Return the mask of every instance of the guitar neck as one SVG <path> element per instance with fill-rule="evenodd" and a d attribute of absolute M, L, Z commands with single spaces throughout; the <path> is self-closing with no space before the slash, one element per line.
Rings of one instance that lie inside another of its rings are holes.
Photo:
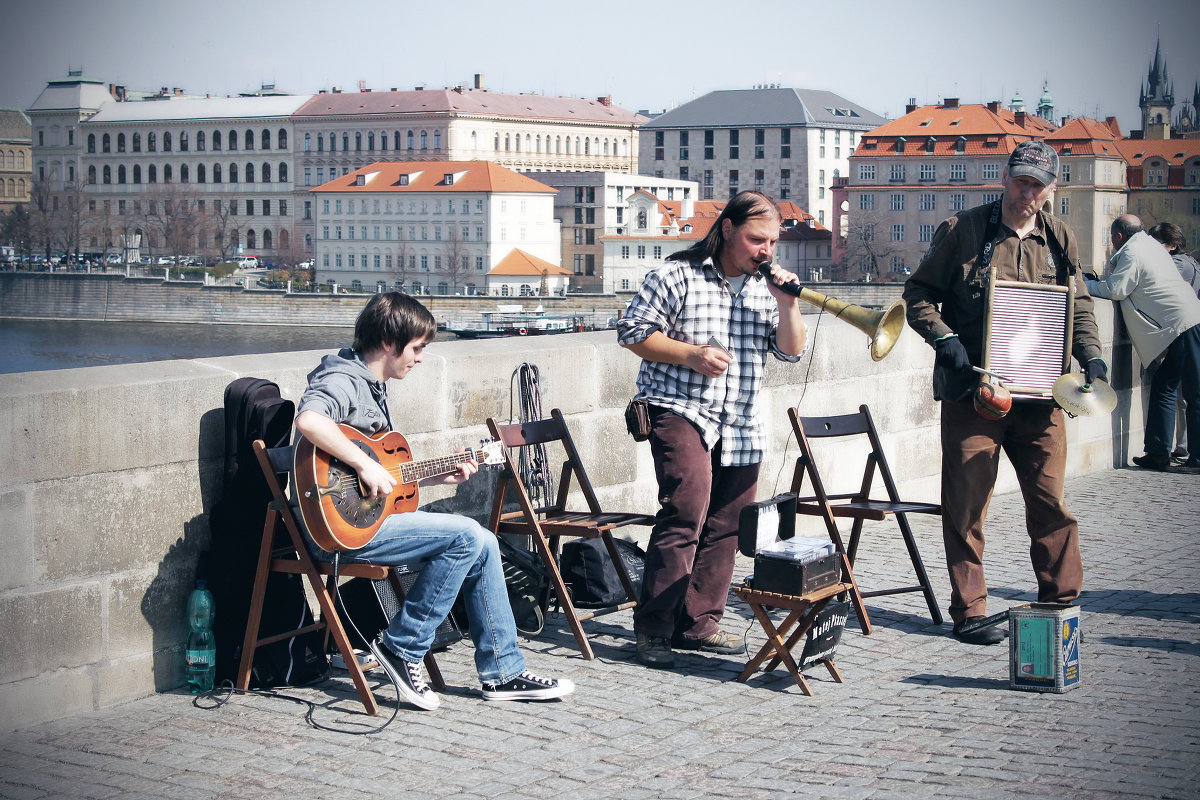
<path fill-rule="evenodd" d="M 456 471 L 460 464 L 470 460 L 477 459 L 476 451 L 469 448 L 465 451 L 424 460 L 407 462 L 400 465 L 399 470 L 401 484 L 410 484 L 429 478 L 448 474 Z"/>

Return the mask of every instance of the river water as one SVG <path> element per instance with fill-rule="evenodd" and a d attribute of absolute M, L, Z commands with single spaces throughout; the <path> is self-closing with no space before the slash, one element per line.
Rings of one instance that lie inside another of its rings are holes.
<path fill-rule="evenodd" d="M 353 337 L 353 328 L 329 327 L 301 327 L 195 324 L 0 319 L 0 374 L 165 360 L 323 349 L 333 351 L 349 345 Z"/>

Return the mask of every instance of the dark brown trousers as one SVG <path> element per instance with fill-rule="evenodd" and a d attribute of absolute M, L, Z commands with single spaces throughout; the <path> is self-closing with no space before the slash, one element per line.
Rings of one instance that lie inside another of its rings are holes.
<path fill-rule="evenodd" d="M 983 565 L 985 539 L 983 528 L 996 478 L 1001 449 L 1013 465 L 1025 503 L 1031 561 L 1038 585 L 1038 601 L 1072 603 L 1080 593 L 1083 575 L 1077 519 L 1067 511 L 1064 499 L 1066 444 L 1063 411 L 1044 402 L 1016 402 L 1004 419 L 992 421 L 982 418 L 969 402 L 943 402 L 941 415 L 943 535 L 951 587 L 950 615 L 955 622 L 986 614 L 987 588 Z"/>
<path fill-rule="evenodd" d="M 634 631 L 650 636 L 671 637 L 676 634 L 698 640 L 717 632 L 725 607 L 734 567 L 740 511 L 755 499 L 759 465 L 720 467 L 720 443 L 709 453 L 696 427 L 679 415 L 651 406 L 652 433 L 650 440 L 659 488 L 660 509 L 657 514 L 647 550 L 641 598 L 634 612 Z"/>

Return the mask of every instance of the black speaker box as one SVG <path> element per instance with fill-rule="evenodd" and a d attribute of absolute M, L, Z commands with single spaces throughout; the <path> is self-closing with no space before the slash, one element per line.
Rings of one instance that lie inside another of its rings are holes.
<path fill-rule="evenodd" d="M 353 646 L 365 650 L 367 646 L 367 640 L 373 640 L 400 610 L 401 602 L 388 579 L 353 578 L 340 585 L 338 593 L 347 634 Z M 462 639 L 464 635 L 455 619 L 455 615 L 451 614 L 438 626 L 431 649 L 435 651 L 441 650 Z M 419 576 L 418 572 L 399 573 L 400 583 L 407 594 Z"/>

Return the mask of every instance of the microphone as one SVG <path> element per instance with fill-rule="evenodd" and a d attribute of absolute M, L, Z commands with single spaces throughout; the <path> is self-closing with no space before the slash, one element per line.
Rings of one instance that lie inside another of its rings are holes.
<path fill-rule="evenodd" d="M 774 284 L 781 290 L 796 297 L 801 297 L 803 288 L 799 283 Z M 774 282 L 771 273 L 771 262 L 767 261 L 759 262 L 758 268 L 759 272 L 769 281 Z"/>

